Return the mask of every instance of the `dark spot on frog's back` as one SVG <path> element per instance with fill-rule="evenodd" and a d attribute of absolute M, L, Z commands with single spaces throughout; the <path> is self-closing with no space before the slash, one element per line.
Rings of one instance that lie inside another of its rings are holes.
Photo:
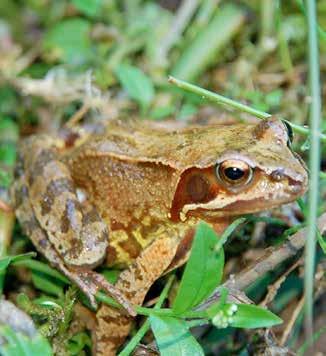
<path fill-rule="evenodd" d="M 32 235 L 35 230 L 40 229 L 40 227 L 37 221 L 33 216 L 31 219 L 27 220 L 22 222 L 23 229 L 26 234 L 28 235 Z"/>
<path fill-rule="evenodd" d="M 108 241 L 109 237 L 109 233 L 107 228 L 105 228 L 102 232 L 102 233 L 99 239 L 99 242 L 103 242 Z"/>
<path fill-rule="evenodd" d="M 15 189 L 14 193 L 15 197 L 15 206 L 16 208 L 22 205 L 25 200 L 28 199 L 28 189 L 26 185 L 23 185 Z"/>
<path fill-rule="evenodd" d="M 81 212 L 81 207 L 80 203 L 76 200 L 71 199 L 67 199 L 64 213 L 61 217 L 61 232 L 66 234 L 71 227 L 74 231 L 78 226 L 78 220 L 76 219 L 77 215 L 76 216 L 77 212 Z"/>
<path fill-rule="evenodd" d="M 106 255 L 106 265 L 109 266 L 114 265 L 114 264 L 117 259 L 117 253 L 114 247 L 110 246 L 110 243 L 107 248 Z"/>
<path fill-rule="evenodd" d="M 56 160 L 56 156 L 54 152 L 50 149 L 45 149 L 40 152 L 33 164 L 30 170 L 29 175 L 28 181 L 30 185 L 32 185 L 36 179 L 37 177 L 42 176 L 44 169 L 45 166 L 50 162 L 54 160 Z"/>
<path fill-rule="evenodd" d="M 95 208 L 91 208 L 93 209 L 83 215 L 82 222 L 83 225 L 86 225 L 91 224 L 95 222 L 100 222 L 101 220 L 101 219 L 98 213 Z"/>
<path fill-rule="evenodd" d="M 47 237 L 44 238 L 40 240 L 39 239 L 39 244 L 42 249 L 45 249 L 50 247 L 50 243 Z"/>
<path fill-rule="evenodd" d="M 267 130 L 270 128 L 270 122 L 266 120 L 263 120 L 257 124 L 254 128 L 253 131 L 253 135 L 256 140 L 258 140 L 262 138 Z"/>
<path fill-rule="evenodd" d="M 73 183 L 70 179 L 66 178 L 60 178 L 50 182 L 47 187 L 46 191 L 43 196 L 42 198 L 41 207 L 41 213 L 43 216 L 51 211 L 51 208 L 56 198 L 64 192 L 68 192 L 73 193 L 74 191 Z"/>
<path fill-rule="evenodd" d="M 23 155 L 20 153 L 18 153 L 18 155 L 14 171 L 14 178 L 17 179 L 21 177 L 24 173 L 24 166 Z"/>
<path fill-rule="evenodd" d="M 135 259 L 139 255 L 142 250 L 142 248 L 141 246 L 133 236 L 129 236 L 127 240 L 123 241 L 120 242 L 119 245 L 123 251 L 124 251 L 129 254 L 130 259 Z"/>
<path fill-rule="evenodd" d="M 69 226 L 69 221 L 66 213 L 65 212 L 61 218 L 61 224 L 60 231 L 63 233 L 67 233 L 69 229 L 70 225 Z"/>

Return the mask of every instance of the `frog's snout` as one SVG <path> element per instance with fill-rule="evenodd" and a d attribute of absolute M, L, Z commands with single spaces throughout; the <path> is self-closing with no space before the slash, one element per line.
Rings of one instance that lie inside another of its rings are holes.
<path fill-rule="evenodd" d="M 301 196 L 307 191 L 308 185 L 306 181 L 302 182 L 295 181 L 289 180 L 289 186 L 292 194 L 298 196 L 298 197 Z"/>
<path fill-rule="evenodd" d="M 275 182 L 279 182 L 284 184 L 287 188 L 287 192 L 291 194 L 295 198 L 303 195 L 307 191 L 308 187 L 308 173 L 304 166 L 299 168 L 301 168 L 299 172 L 294 172 L 294 171 L 290 173 L 282 168 L 274 170 L 270 175 L 271 179 Z"/>
<path fill-rule="evenodd" d="M 299 197 L 306 193 L 306 192 L 308 188 L 308 173 L 307 171 L 303 169 L 300 175 L 300 179 L 294 179 L 290 177 L 288 177 L 288 186 L 292 195 L 298 197 Z"/>

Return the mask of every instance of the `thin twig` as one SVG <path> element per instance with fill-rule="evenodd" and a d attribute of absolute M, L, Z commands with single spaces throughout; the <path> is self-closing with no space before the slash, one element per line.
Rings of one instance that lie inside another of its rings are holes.
<path fill-rule="evenodd" d="M 71 128 L 75 126 L 83 117 L 88 111 L 90 109 L 90 105 L 88 103 L 84 103 L 79 110 L 76 111 L 72 116 L 65 124 L 66 127 Z"/>
<path fill-rule="evenodd" d="M 271 285 L 268 288 L 268 292 L 265 297 L 263 301 L 259 304 L 260 306 L 265 307 L 274 300 L 277 293 L 279 289 L 283 283 L 286 279 L 288 275 L 300 265 L 302 264 L 302 259 L 300 259 L 295 263 L 280 277 Z"/>
<path fill-rule="evenodd" d="M 302 296 L 295 308 L 292 314 L 290 319 L 286 325 L 286 326 L 283 332 L 280 342 L 279 342 L 281 346 L 284 346 L 287 341 L 289 336 L 292 331 L 294 325 L 296 321 L 304 306 L 305 301 L 305 297 L 303 296 Z"/>
<path fill-rule="evenodd" d="M 292 314 L 290 319 L 287 324 L 281 338 L 280 345 L 285 345 L 287 341 L 295 323 L 299 317 L 302 312 L 302 310 L 304 306 L 305 301 L 304 299 L 304 295 L 303 295 Z M 321 271 L 317 271 L 315 275 L 315 285 L 318 285 L 318 281 L 319 282 L 324 279 L 324 271 L 323 267 L 319 265 Z M 325 288 L 321 287 L 322 288 L 315 288 L 314 293 L 314 301 L 318 300 L 319 297 L 324 294 Z M 314 341 L 315 337 L 313 335 L 313 337 L 304 343 L 307 345 L 309 345 Z"/>

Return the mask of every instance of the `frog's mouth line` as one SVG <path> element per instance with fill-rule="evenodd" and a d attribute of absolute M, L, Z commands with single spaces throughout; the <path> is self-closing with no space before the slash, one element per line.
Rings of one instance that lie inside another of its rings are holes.
<path fill-rule="evenodd" d="M 210 209 L 198 208 L 194 210 L 190 210 L 186 213 L 191 216 L 211 220 L 219 219 L 226 216 L 236 216 L 255 213 L 272 209 L 281 206 L 279 201 L 272 204 L 266 204 L 265 198 L 255 198 L 249 201 L 240 201 L 232 203 L 222 208 L 214 209 Z M 289 200 L 284 200 L 283 204 L 289 203 Z"/>

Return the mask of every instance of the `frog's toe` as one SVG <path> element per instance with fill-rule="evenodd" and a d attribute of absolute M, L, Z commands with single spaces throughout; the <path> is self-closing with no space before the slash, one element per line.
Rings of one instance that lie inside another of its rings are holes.
<path fill-rule="evenodd" d="M 92 308 L 97 309 L 98 305 L 98 304 L 95 297 L 96 293 L 99 289 L 96 284 L 92 281 L 92 278 L 90 278 L 88 271 L 82 271 L 78 270 L 66 269 L 65 267 L 61 267 L 61 269 L 69 279 L 75 283 L 81 291 L 85 294 L 89 301 L 92 307 Z"/>
<path fill-rule="evenodd" d="M 135 311 L 131 304 L 121 291 L 116 287 L 110 283 L 100 274 L 90 270 L 81 270 L 77 271 L 75 270 L 73 276 L 69 276 L 78 286 L 88 298 L 93 308 L 97 310 L 97 303 L 95 298 L 96 294 L 99 290 L 103 290 L 119 303 L 126 311 L 130 316 L 136 316 Z"/>
<path fill-rule="evenodd" d="M 95 283 L 98 288 L 98 289 L 102 289 L 105 291 L 121 305 L 130 316 L 136 316 L 136 313 L 132 305 L 123 293 L 116 287 L 107 281 L 101 274 L 91 271 L 87 272 L 92 275 L 93 282 Z"/>

